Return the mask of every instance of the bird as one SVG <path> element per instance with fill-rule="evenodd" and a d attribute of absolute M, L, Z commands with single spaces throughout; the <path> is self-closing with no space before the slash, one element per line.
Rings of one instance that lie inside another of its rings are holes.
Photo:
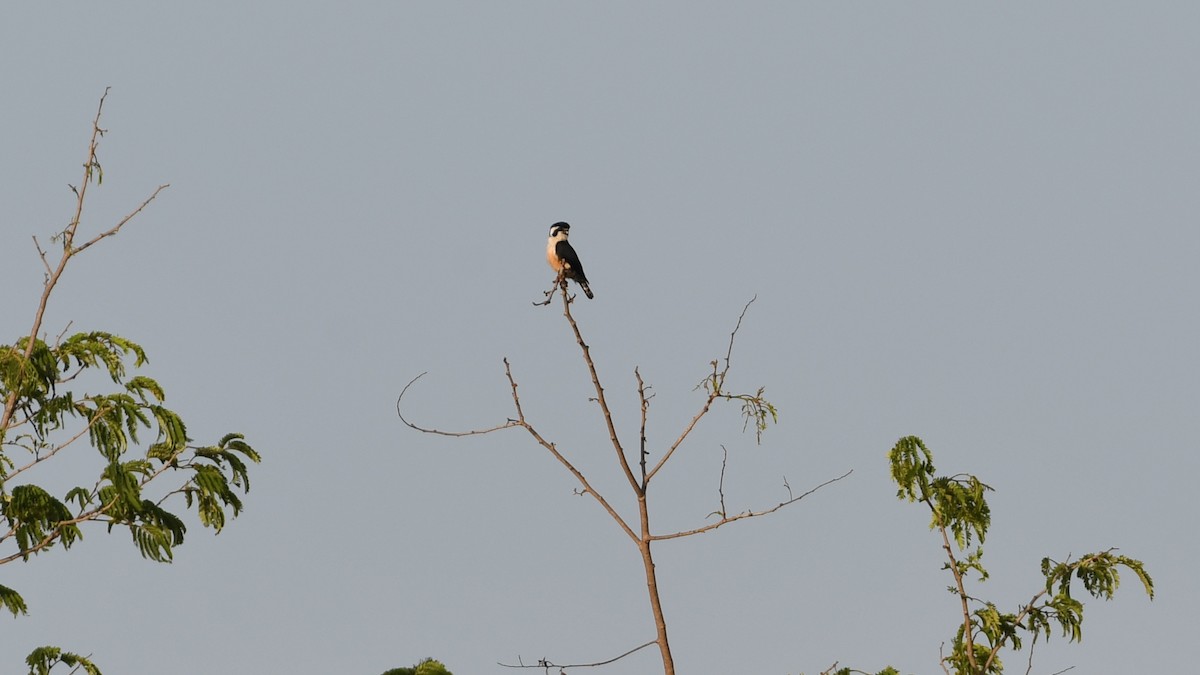
<path fill-rule="evenodd" d="M 568 240 L 570 225 L 565 222 L 556 222 L 550 229 L 547 247 L 547 260 L 550 265 L 560 277 L 576 281 L 590 300 L 594 297 L 578 256 Z"/>

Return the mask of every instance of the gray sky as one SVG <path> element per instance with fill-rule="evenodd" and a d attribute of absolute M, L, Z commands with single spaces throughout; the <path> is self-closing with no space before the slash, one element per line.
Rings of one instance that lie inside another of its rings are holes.
<path fill-rule="evenodd" d="M 156 376 L 200 443 L 240 430 L 263 454 L 243 516 L 216 539 L 195 524 L 172 566 L 144 562 L 125 537 L 92 530 L 78 549 L 3 568 L 2 582 L 23 591 L 32 616 L 0 620 L 5 669 L 40 643 L 82 650 L 112 673 L 355 673 L 370 675 L 436 655 L 458 674 L 506 672 L 495 661 L 604 659 L 653 638 L 637 553 L 593 502 L 573 496 L 570 476 L 519 430 L 465 441 L 419 436 L 395 419 L 394 402 L 405 381 L 428 369 L 408 408 L 418 422 L 455 428 L 495 424 L 512 414 L 501 358 L 511 359 L 529 418 L 632 516 L 577 350 L 558 309 L 531 307 L 552 277 L 542 257 L 549 224 L 566 219 L 597 296 L 575 306 L 627 442 L 636 437 L 635 365 L 654 387 L 650 439 L 661 450 L 700 405 L 692 386 L 723 349 L 743 303 L 757 295 L 737 341 L 732 382 L 743 390 L 766 386 L 782 417 L 756 448 L 732 406 L 718 409 L 664 475 L 655 504 L 659 531 L 698 526 L 716 506 L 721 443 L 731 450 L 724 494 L 731 510 L 772 505 L 785 496 L 782 480 L 804 489 L 853 468 L 851 477 L 774 516 L 659 546 L 657 564 L 680 672 L 816 673 L 833 663 L 931 674 L 955 626 L 955 604 L 925 512 L 895 499 L 884 455 L 900 435 L 922 435 L 943 473 L 974 472 L 996 489 L 985 562 L 994 576 L 974 592 L 1012 610 L 1039 588 L 1038 562 L 1111 547 L 1146 561 L 1159 587 L 1152 603 L 1128 575 L 1115 602 L 1088 604 L 1083 645 L 1039 645 L 1033 673 L 1181 672 L 1194 634 L 1197 461 L 1200 321 L 1197 317 L 1200 44 L 1194 3 L 343 3 L 218 1 L 169 6 L 140 3 L 22 3 L 0 16 L 0 201 L 7 342 L 28 328 L 42 276 L 30 234 L 44 241 L 68 220 L 97 98 L 111 84 L 101 156 L 106 180 L 89 205 L 84 228 L 106 228 L 163 182 L 173 186 L 118 237 L 78 258 L 58 292 L 46 328 L 108 329 L 145 344 Z M 659 658 L 649 649 L 603 672 L 653 673 Z"/>

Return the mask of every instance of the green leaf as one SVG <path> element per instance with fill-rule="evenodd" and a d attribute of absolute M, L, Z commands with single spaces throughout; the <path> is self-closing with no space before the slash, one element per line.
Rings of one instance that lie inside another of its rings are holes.
<path fill-rule="evenodd" d="M 23 599 L 18 592 L 6 586 L 0 585 L 0 606 L 9 610 L 15 617 L 21 614 L 27 614 L 27 606 Z"/>
<path fill-rule="evenodd" d="M 81 669 L 89 675 L 102 675 L 100 669 L 88 658 L 68 652 L 63 652 L 59 647 L 46 646 L 35 649 L 27 656 L 26 663 L 29 667 L 29 675 L 49 675 L 52 668 L 59 663 L 75 669 L 71 672 Z"/>
<path fill-rule="evenodd" d="M 174 412 L 162 406 L 154 405 L 149 407 L 158 423 L 159 431 L 159 442 L 175 453 L 181 452 L 186 446 L 188 440 L 185 426 L 181 418 Z"/>
<path fill-rule="evenodd" d="M 991 488 L 981 482 L 973 475 L 936 478 L 930 485 L 929 498 L 934 508 L 934 521 L 930 527 L 944 526 L 951 530 L 959 549 L 966 549 L 971 543 L 973 534 L 983 544 L 990 524 L 990 509 L 984 496 Z"/>
<path fill-rule="evenodd" d="M 932 461 L 932 455 L 921 439 L 914 435 L 900 438 L 888 454 L 893 481 L 899 486 L 897 497 L 911 502 L 928 499 L 930 486 L 929 481 L 935 470 Z"/>
<path fill-rule="evenodd" d="M 52 540 L 56 532 L 66 548 L 80 536 L 77 526 L 72 524 L 60 525 L 63 521 L 69 521 L 72 517 L 70 510 L 61 502 L 37 485 L 26 484 L 14 487 L 6 500 L 0 502 L 0 511 L 14 534 L 23 560 L 28 560 L 30 554 L 45 541 Z"/>
<path fill-rule="evenodd" d="M 165 393 L 160 385 L 154 379 L 141 375 L 131 378 L 125 385 L 127 391 L 131 394 L 137 395 L 140 400 L 144 405 L 150 403 L 147 395 L 160 403 L 165 400 Z"/>
<path fill-rule="evenodd" d="M 101 476 L 109 481 L 116 490 L 118 495 L 123 503 L 122 505 L 131 510 L 136 510 L 136 506 L 141 504 L 141 491 L 138 479 L 129 470 L 127 465 L 112 461 Z"/>

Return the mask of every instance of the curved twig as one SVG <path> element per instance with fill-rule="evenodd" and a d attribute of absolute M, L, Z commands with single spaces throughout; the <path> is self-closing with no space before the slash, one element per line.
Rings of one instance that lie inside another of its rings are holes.
<path fill-rule="evenodd" d="M 508 668 L 559 668 L 561 669 L 570 668 L 596 667 L 611 664 L 640 650 L 650 646 L 656 644 L 658 640 L 652 640 L 615 657 L 602 661 L 589 663 L 571 664 L 556 664 L 546 659 L 539 659 L 538 664 L 524 664 L 518 656 L 518 664 L 506 664 L 498 661 L 497 665 Z"/>
<path fill-rule="evenodd" d="M 396 404 L 397 413 L 402 422 L 412 429 L 426 433 L 445 436 L 456 437 L 479 435 L 522 425 L 518 420 L 509 419 L 505 423 L 486 429 L 453 432 L 421 427 L 411 422 L 403 416 L 400 405 L 403 397 L 411 386 L 429 371 L 425 371 L 413 378 L 403 389 L 398 397 Z"/>
<path fill-rule="evenodd" d="M 638 536 L 618 512 L 590 483 L 582 473 L 564 456 L 560 453 L 555 444 L 547 440 L 526 420 L 517 389 L 518 385 L 513 377 L 508 359 L 504 357 L 505 373 L 510 385 L 517 418 L 489 428 L 463 431 L 447 431 L 419 426 L 405 418 L 401 411 L 401 400 L 411 386 L 428 372 L 422 373 L 412 379 L 402 390 L 397 400 L 397 413 L 404 424 L 413 429 L 424 433 L 452 437 L 460 437 L 480 435 L 515 427 L 523 428 L 573 475 L 582 487 L 584 492 L 592 496 L 632 540 L 639 541 Z"/>

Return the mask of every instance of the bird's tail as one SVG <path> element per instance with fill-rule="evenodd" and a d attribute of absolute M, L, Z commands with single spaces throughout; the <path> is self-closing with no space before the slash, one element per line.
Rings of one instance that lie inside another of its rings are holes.
<path fill-rule="evenodd" d="M 579 283 L 587 298 L 592 300 L 594 297 L 593 293 L 590 288 L 589 284 L 585 281 L 580 281 Z"/>

